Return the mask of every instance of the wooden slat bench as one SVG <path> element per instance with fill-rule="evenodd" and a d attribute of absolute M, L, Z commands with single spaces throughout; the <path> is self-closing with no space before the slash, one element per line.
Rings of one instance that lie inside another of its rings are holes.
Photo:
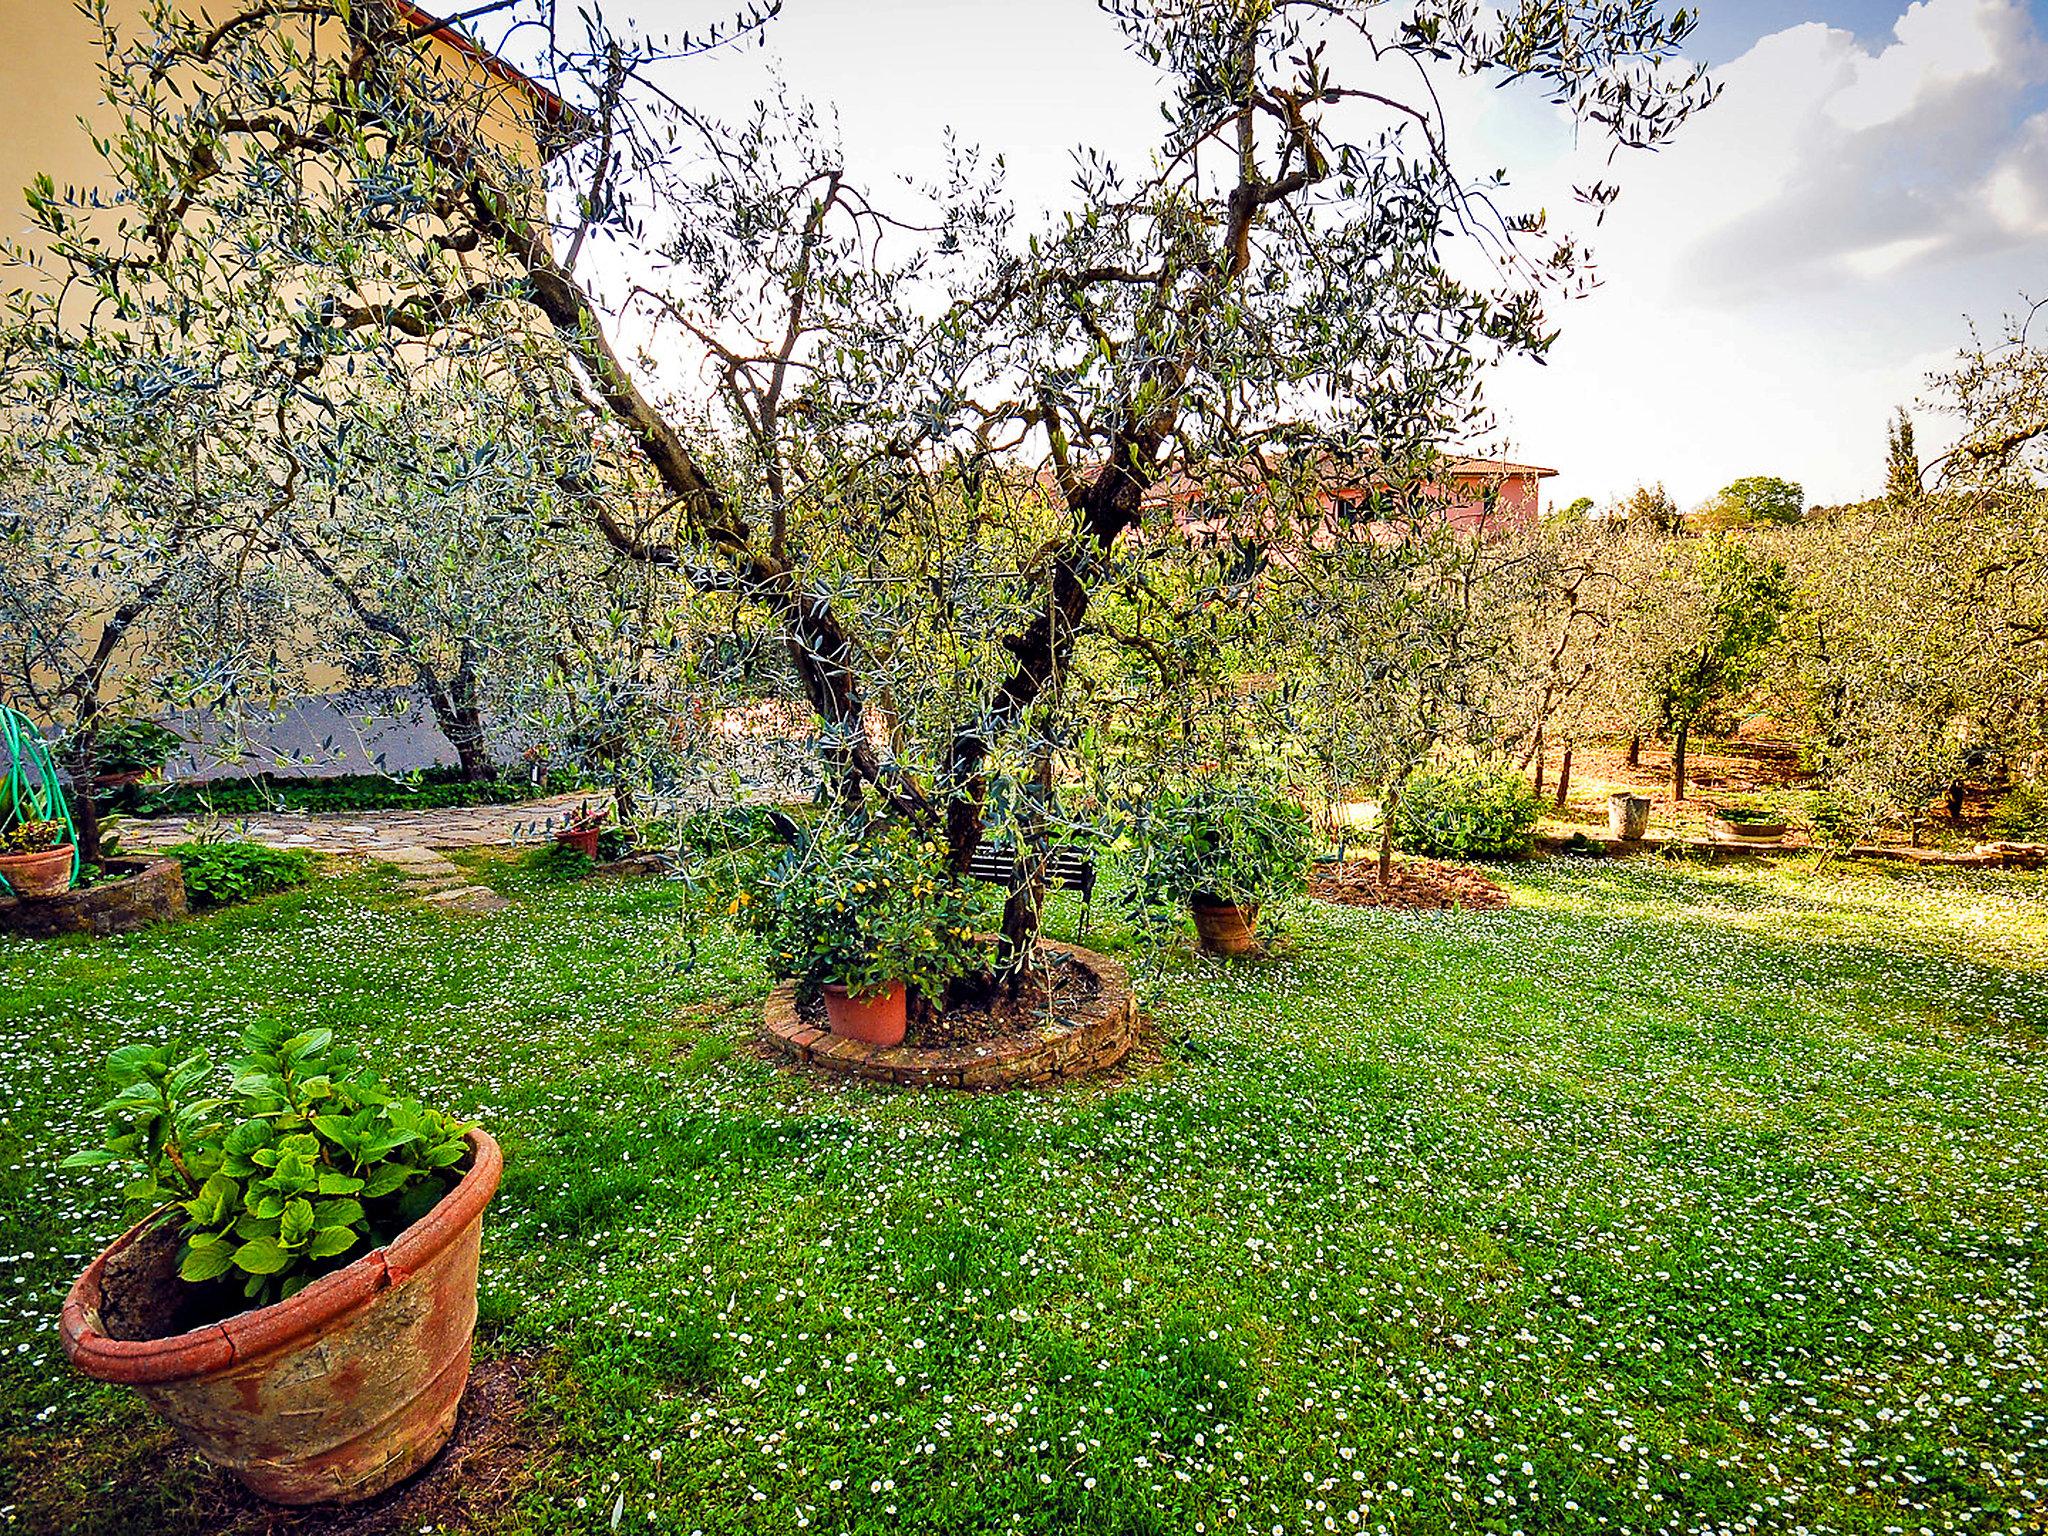
<path fill-rule="evenodd" d="M 1092 894 L 1098 877 L 1094 863 L 1080 846 L 1054 844 L 1045 853 L 1044 878 L 1047 889 L 1072 889 L 1082 894 L 1083 910 L 1078 932 L 1085 935 L 1092 909 Z M 1010 889 L 1021 879 L 1015 848 L 1009 844 L 984 842 L 977 847 L 970 860 L 968 871 L 971 878 Z"/>
<path fill-rule="evenodd" d="M 1044 877 L 1048 889 L 1069 889 L 1079 892 L 1084 903 L 1078 933 L 1085 936 L 1092 911 L 1092 897 L 1098 876 L 1094 862 L 1079 845 L 1055 845 L 1046 850 Z M 973 879 L 1011 889 L 1021 877 L 1013 845 L 983 841 L 970 858 L 968 874 Z M 800 843 L 803 833 L 796 820 L 777 810 L 766 817 L 776 837 L 794 847 Z"/>

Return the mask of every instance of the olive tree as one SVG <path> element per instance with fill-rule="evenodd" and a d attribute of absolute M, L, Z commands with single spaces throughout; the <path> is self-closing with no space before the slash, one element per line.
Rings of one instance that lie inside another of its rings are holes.
<path fill-rule="evenodd" d="M 1550 344 L 1544 298 L 1579 281 L 1584 250 L 1542 215 L 1501 212 L 1505 188 L 1453 162 L 1436 82 L 1451 73 L 1522 82 L 1618 146 L 1656 146 L 1713 92 L 1677 55 L 1693 19 L 1645 0 L 1581 9 L 1297 0 L 1117 0 L 1106 8 L 1164 84 L 1160 139 L 1139 166 L 1082 155 L 1073 207 L 1043 231 L 1015 230 L 986 171 L 969 155 L 907 210 L 879 204 L 798 105 L 725 127 L 678 104 L 669 70 L 718 38 L 658 43 L 528 0 L 478 11 L 535 83 L 546 152 L 537 164 L 492 129 L 504 97 L 472 71 L 423 63 L 428 23 L 368 0 L 254 0 L 216 16 L 153 4 L 147 38 L 104 37 L 118 212 L 98 219 L 45 185 L 33 202 L 45 244 L 94 328 L 209 358 L 278 410 L 258 462 L 282 502 L 303 488 L 299 424 L 347 418 L 362 359 L 449 357 L 548 371 L 572 406 L 554 426 L 565 443 L 607 429 L 616 458 L 557 476 L 558 508 L 618 554 L 776 637 L 817 728 L 835 795 L 930 824 L 963 869 L 983 835 L 991 788 L 1033 762 L 1099 594 L 1125 577 L 1124 554 L 1158 486 L 1236 474 L 1274 448 L 1413 484 L 1442 444 L 1470 428 L 1485 365 Z M 1037 894 L 1020 888 L 1004 917 L 1012 957 L 1028 951 Z M 1231 514 L 1277 543 L 1267 499 L 1248 496 Z M 1038 541 L 1015 561 L 983 563 L 1023 527 Z"/>
<path fill-rule="evenodd" d="M 189 357 L 155 355 L 65 334 L 41 308 L 28 307 L 0 339 L 0 388 L 8 430 L 0 433 L 0 674 L 8 693 L 61 738 L 83 861 L 103 861 L 92 790 L 98 732 L 111 716 L 274 696 L 282 680 L 277 660 L 287 601 L 255 532 L 276 508 L 275 488 L 249 472 L 247 414 L 219 375 Z"/>
<path fill-rule="evenodd" d="M 1903 415 L 1893 433 L 1886 499 L 1844 509 L 1787 545 L 1801 591 L 1792 631 L 1816 764 L 1868 824 L 1902 820 L 1916 836 L 1930 801 L 1946 792 L 1951 815 L 1961 813 L 1966 778 L 1990 764 L 2026 767 L 2048 746 L 2048 496 L 2041 483 L 2048 428 L 2048 364 L 2031 331 L 2040 311 L 2032 307 L 2011 318 L 1993 343 L 1974 336 L 1953 367 L 1935 377 L 1933 402 L 1959 419 L 1957 446 L 1921 474 Z"/>
<path fill-rule="evenodd" d="M 1716 720 L 1766 673 L 1791 595 L 1784 563 L 1736 535 L 1639 543 L 1633 533 L 1627 543 L 1651 556 L 1633 573 L 1611 650 L 1618 692 L 1659 735 L 1672 740 L 1672 793 L 1675 801 L 1686 798 L 1686 749 L 1695 730 Z"/>

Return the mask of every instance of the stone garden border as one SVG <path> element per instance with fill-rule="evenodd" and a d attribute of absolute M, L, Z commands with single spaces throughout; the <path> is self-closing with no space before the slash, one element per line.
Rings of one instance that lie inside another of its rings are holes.
<path fill-rule="evenodd" d="M 1139 1018 L 1126 967 L 1112 959 L 1077 946 L 1042 940 L 1045 948 L 1070 957 L 1095 974 L 1101 989 L 1083 1014 L 1060 1023 L 1036 1027 L 1005 1038 L 971 1045 L 926 1049 L 907 1045 L 880 1047 L 841 1037 L 804 1023 L 798 1012 L 796 983 L 784 982 L 768 996 L 758 1038 L 769 1050 L 825 1072 L 900 1085 L 986 1091 L 1078 1078 L 1114 1065 L 1128 1053 L 1137 1038 Z"/>
<path fill-rule="evenodd" d="M 123 876 L 51 897 L 26 900 L 0 896 L 0 931 L 32 938 L 49 938 L 69 934 L 105 936 L 136 931 L 154 924 L 182 919 L 188 912 L 182 868 L 173 858 L 154 858 L 142 861 L 110 860 L 107 869 Z"/>

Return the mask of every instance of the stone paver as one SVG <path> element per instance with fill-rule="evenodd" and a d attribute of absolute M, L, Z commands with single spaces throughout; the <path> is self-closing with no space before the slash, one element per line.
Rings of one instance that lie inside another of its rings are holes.
<path fill-rule="evenodd" d="M 463 871 L 431 847 L 411 846 L 376 853 L 371 856 L 398 869 L 417 898 L 450 912 L 473 913 L 500 910 L 510 905 L 509 901 L 487 887 L 471 883 Z"/>
<path fill-rule="evenodd" d="M 226 819 L 235 836 L 274 847 L 340 855 L 385 857 L 403 851 L 507 845 L 544 839 L 579 805 L 599 798 L 585 791 L 511 805 L 369 812 L 309 813 L 279 812 L 254 815 L 242 820 Z M 167 817 L 126 822 L 122 828 L 122 848 L 133 850 L 160 848 L 191 839 L 200 817 Z"/>
<path fill-rule="evenodd" d="M 428 892 L 421 899 L 446 911 L 468 914 L 500 910 L 511 904 L 507 899 L 486 887 L 477 885 L 467 885 L 459 887 Z"/>

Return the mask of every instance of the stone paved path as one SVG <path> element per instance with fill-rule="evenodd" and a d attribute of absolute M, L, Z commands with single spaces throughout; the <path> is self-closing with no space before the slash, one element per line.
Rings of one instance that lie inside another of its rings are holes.
<path fill-rule="evenodd" d="M 418 846 L 378 852 L 372 856 L 399 869 L 412 894 L 419 899 L 448 911 L 470 913 L 498 910 L 511 905 L 506 899 L 486 887 L 471 883 L 462 871 L 433 848 Z"/>
<path fill-rule="evenodd" d="M 234 836 L 278 848 L 333 854 L 377 857 L 408 851 L 504 845 L 537 841 L 550 835 L 576 806 L 596 798 L 585 791 L 511 805 L 440 809 L 310 813 L 276 812 L 253 815 L 240 822 L 226 817 Z M 155 849 L 189 840 L 201 818 L 169 817 L 123 822 L 120 846 L 130 850 Z"/>

